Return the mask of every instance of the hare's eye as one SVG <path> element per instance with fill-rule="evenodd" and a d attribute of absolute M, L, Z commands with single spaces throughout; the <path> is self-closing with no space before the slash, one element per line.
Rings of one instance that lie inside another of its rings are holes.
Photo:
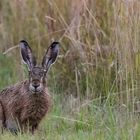
<path fill-rule="evenodd" d="M 42 77 L 43 75 L 43 73 L 39 73 L 39 76 Z"/>

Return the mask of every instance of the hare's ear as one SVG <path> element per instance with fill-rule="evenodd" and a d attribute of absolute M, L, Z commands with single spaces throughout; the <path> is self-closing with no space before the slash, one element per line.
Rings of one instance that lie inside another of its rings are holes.
<path fill-rule="evenodd" d="M 44 57 L 43 58 L 42 65 L 43 67 L 46 71 L 47 72 L 50 67 L 55 61 L 58 55 L 59 50 L 59 46 L 60 46 L 59 42 L 53 42 L 48 49 Z"/>
<path fill-rule="evenodd" d="M 20 43 L 20 47 L 22 59 L 23 59 L 24 63 L 26 63 L 30 71 L 32 68 L 34 68 L 32 67 L 36 65 L 36 60 L 34 56 L 32 55 L 32 51 L 28 44 L 25 40 L 21 40 Z"/>

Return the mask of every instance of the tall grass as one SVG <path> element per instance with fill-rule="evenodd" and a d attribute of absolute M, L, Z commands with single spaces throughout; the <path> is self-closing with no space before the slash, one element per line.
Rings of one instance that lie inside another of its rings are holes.
<path fill-rule="evenodd" d="M 42 56 L 49 45 L 54 40 L 61 41 L 61 50 L 58 60 L 49 73 L 48 77 L 48 85 L 54 96 L 54 107 L 57 103 L 57 107 L 51 112 L 57 116 L 59 116 L 62 112 L 66 115 L 74 115 L 83 122 L 87 119 L 89 124 L 91 121 L 94 127 L 88 128 L 92 131 L 98 130 L 92 134 L 99 139 L 118 139 L 120 134 L 125 140 L 130 138 L 126 129 L 124 128 L 131 128 L 134 123 L 137 129 L 136 134 L 139 128 L 135 122 L 137 118 L 134 113 L 139 106 L 138 102 L 140 98 L 139 92 L 140 76 L 140 52 L 139 48 L 140 40 L 140 2 L 137 0 L 75 0 L 68 1 L 62 0 L 55 0 L 51 1 L 49 0 L 1 0 L 0 3 L 0 65 L 0 90 L 6 86 L 21 80 L 28 76 L 23 73 L 27 70 L 21 64 L 18 47 L 19 40 L 26 39 L 33 49 L 37 57 L 41 62 Z M 126 123 L 122 126 L 118 122 L 124 119 L 114 116 L 116 112 L 122 113 L 119 108 L 125 108 L 126 114 L 128 115 Z M 102 118 L 101 115 L 102 109 L 108 105 L 111 110 L 107 108 L 105 112 L 111 111 L 106 123 L 106 116 Z M 78 123 L 74 128 L 68 125 L 70 131 L 77 128 L 81 130 L 83 129 L 83 125 Z M 69 139 L 76 137 L 80 139 L 80 136 L 84 134 L 79 130 L 79 136 L 70 136 L 67 131 Z M 66 123 L 63 127 L 62 117 L 60 121 L 63 131 L 68 129 Z M 101 118 L 102 122 L 97 122 L 98 118 L 98 114 Z M 87 107 L 87 114 L 81 109 Z M 137 139 L 134 134 L 131 139 Z M 52 130 L 50 123 L 48 130 Z M 97 128 L 101 128 L 101 126 L 104 126 L 103 130 Z M 56 130 L 56 132 L 62 132 L 62 130 Z M 57 123 L 52 125 L 58 127 Z M 88 118 L 83 118 L 85 114 Z M 93 137 L 89 135 L 89 140 Z M 95 107 L 96 111 L 91 110 Z M 133 112 L 130 116 L 129 111 Z M 83 136 L 83 140 L 87 134 Z M 61 135 L 59 135 L 59 139 L 61 139 Z M 95 115 L 95 118 L 90 117 Z M 120 126 L 123 129 L 119 130 Z M 108 127 L 108 121 L 110 121 Z"/>

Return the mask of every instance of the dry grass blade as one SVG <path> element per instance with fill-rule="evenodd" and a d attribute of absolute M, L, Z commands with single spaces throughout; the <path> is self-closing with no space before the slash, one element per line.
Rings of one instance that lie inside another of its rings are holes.
<path fill-rule="evenodd" d="M 4 52 L 2 53 L 5 55 L 12 51 L 13 51 L 13 50 L 18 48 L 18 45 L 17 45 L 15 46 L 14 46 L 8 49 Z"/>
<path fill-rule="evenodd" d="M 79 123 L 90 126 L 91 125 L 86 122 L 77 120 L 70 118 L 59 116 L 54 116 L 54 115 L 51 117 L 58 119 L 66 120 L 67 121 Z"/>

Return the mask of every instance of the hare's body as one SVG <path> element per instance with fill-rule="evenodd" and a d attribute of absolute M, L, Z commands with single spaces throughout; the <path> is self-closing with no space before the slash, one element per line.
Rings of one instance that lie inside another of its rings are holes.
<path fill-rule="evenodd" d="M 34 56 L 32 55 L 32 51 L 27 42 L 25 41 L 21 41 L 20 47 L 21 49 L 21 53 L 23 60 L 27 65 L 29 70 L 29 79 L 22 82 L 14 85 L 3 90 L 0 94 L 0 124 L 2 128 L 6 128 L 12 132 L 16 132 L 20 130 L 23 132 L 30 131 L 33 133 L 34 131 L 38 126 L 40 122 L 47 112 L 49 108 L 50 104 L 50 99 L 48 91 L 46 85 L 45 77 L 48 70 L 51 65 L 55 62 L 58 52 L 58 42 L 55 42 L 50 46 L 45 55 L 42 62 L 42 67 L 36 66 L 36 60 Z"/>
<path fill-rule="evenodd" d="M 21 129 L 25 131 L 26 131 L 29 129 L 32 131 L 36 128 L 43 117 L 44 117 L 48 110 L 50 105 L 50 100 L 48 92 L 46 88 L 44 89 L 42 93 L 36 94 L 31 93 L 28 88 L 29 82 L 28 80 L 25 81 L 20 83 L 3 90 L 0 95 L 0 104 L 1 102 L 0 111 L 1 117 L 0 119 L 3 125 L 3 126 L 11 131 L 16 131 Z"/>

